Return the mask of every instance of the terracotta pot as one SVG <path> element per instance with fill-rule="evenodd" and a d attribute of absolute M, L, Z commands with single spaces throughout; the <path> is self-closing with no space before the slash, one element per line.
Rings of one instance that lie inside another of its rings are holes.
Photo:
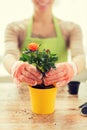
<path fill-rule="evenodd" d="M 40 114 L 49 114 L 54 112 L 55 108 L 55 104 L 57 92 L 57 88 L 42 89 L 34 88 L 33 88 L 29 86 L 30 97 L 31 103 L 31 108 L 33 113 Z"/>

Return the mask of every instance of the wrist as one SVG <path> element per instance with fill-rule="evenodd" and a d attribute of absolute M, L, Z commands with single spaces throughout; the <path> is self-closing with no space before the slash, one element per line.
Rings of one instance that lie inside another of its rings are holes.
<path fill-rule="evenodd" d="M 77 75 L 77 71 L 78 72 L 76 64 L 73 62 L 69 62 L 69 63 L 72 67 L 74 72 L 74 76 Z"/>
<path fill-rule="evenodd" d="M 17 61 L 12 65 L 11 70 L 11 74 L 13 78 L 14 76 L 15 71 L 18 67 L 18 66 L 22 64 L 24 62 L 20 61 Z"/>

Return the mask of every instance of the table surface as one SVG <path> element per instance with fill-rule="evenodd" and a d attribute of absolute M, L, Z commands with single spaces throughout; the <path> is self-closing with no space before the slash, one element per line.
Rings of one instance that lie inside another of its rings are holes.
<path fill-rule="evenodd" d="M 87 87 L 86 83 L 82 82 L 80 86 L 78 96 L 75 95 L 75 96 L 68 94 L 67 87 L 67 86 L 61 90 L 57 93 L 55 111 L 54 113 L 47 115 L 39 115 L 32 113 L 30 105 L 30 99 L 28 89 L 27 87 L 17 88 L 15 84 L 11 83 L 0 83 L 0 130 L 40 130 L 79 130 L 79 129 L 83 130 L 87 130 L 87 117 L 82 116 L 80 115 L 80 111 L 77 107 L 85 102 L 87 102 Z"/>

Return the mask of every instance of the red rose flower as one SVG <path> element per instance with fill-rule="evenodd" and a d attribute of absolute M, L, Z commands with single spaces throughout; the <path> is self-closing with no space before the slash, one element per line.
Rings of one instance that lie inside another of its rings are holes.
<path fill-rule="evenodd" d="M 39 46 L 39 44 L 35 43 L 31 43 L 28 45 L 28 49 L 32 51 L 34 51 L 38 50 Z"/>

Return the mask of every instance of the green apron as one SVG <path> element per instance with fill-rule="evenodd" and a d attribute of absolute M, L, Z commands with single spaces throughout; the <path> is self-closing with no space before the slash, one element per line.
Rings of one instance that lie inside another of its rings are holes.
<path fill-rule="evenodd" d="M 63 62 L 67 61 L 67 49 L 66 44 L 60 30 L 60 27 L 59 27 L 57 18 L 53 17 L 54 24 L 56 32 L 56 37 L 48 38 L 35 38 L 31 37 L 32 33 L 32 29 L 33 19 L 32 17 L 29 21 L 27 32 L 27 33 L 26 37 L 21 49 L 21 53 L 25 48 L 27 48 L 29 43 L 34 42 L 41 44 L 40 49 L 40 51 L 44 49 L 50 49 L 51 52 L 55 54 L 57 54 L 58 58 L 58 62 Z"/>

